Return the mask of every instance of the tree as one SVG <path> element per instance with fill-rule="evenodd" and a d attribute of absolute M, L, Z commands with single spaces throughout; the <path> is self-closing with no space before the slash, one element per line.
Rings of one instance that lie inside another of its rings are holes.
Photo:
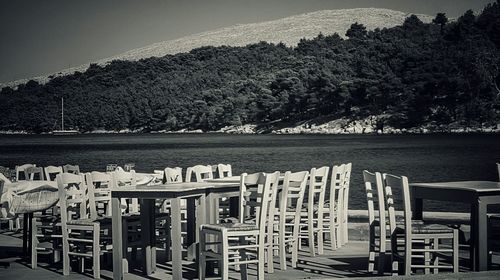
<path fill-rule="evenodd" d="M 441 35 L 443 35 L 444 27 L 448 21 L 448 18 L 447 18 L 445 13 L 437 13 L 436 17 L 434 18 L 432 22 L 437 25 L 440 25 L 440 29 Z"/>
<path fill-rule="evenodd" d="M 359 24 L 358 22 L 354 22 L 348 30 L 347 29 L 346 36 L 349 37 L 351 39 L 360 39 L 366 37 L 367 33 L 366 27 L 362 24 Z"/>

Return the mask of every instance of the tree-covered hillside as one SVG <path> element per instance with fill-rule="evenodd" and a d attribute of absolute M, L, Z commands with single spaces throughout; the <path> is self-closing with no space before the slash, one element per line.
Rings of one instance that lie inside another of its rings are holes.
<path fill-rule="evenodd" d="M 65 126 L 85 131 L 100 129 L 113 130 L 129 129 L 147 131 L 190 129 L 215 130 L 227 125 L 292 123 L 312 119 L 338 118 L 342 117 L 361 118 L 371 115 L 385 115 L 385 125 L 403 128 L 416 127 L 431 123 L 469 126 L 497 124 L 500 119 L 500 1 L 489 5 L 477 17 L 470 10 L 450 24 L 444 14 L 438 14 L 432 24 L 424 24 L 415 16 L 408 17 L 402 26 L 387 29 L 367 31 L 363 25 L 354 23 L 346 34 L 350 38 L 345 40 L 336 34 L 319 36 L 311 40 L 303 40 L 294 48 L 262 42 L 244 47 L 202 47 L 186 53 L 136 61 L 114 61 L 103 67 L 93 64 L 86 72 L 55 78 L 43 85 L 31 81 L 15 89 L 3 88 L 0 94 L 0 130 L 24 130 L 32 132 L 45 132 L 60 128 L 60 98 L 65 97 Z"/>

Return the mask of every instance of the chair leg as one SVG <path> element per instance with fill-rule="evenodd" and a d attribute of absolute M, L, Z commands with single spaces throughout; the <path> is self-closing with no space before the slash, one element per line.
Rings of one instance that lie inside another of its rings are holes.
<path fill-rule="evenodd" d="M 375 257 L 375 242 L 374 229 L 371 225 L 370 227 L 369 238 L 369 253 L 368 272 L 372 273 L 373 271 L 374 273 Z"/>
<path fill-rule="evenodd" d="M 430 253 L 428 250 L 431 248 L 430 243 L 430 239 L 424 239 L 424 249 L 426 250 L 424 253 L 424 262 L 425 266 L 424 270 L 424 274 L 430 274 L 430 270 L 429 265 L 430 267 Z"/>
<path fill-rule="evenodd" d="M 300 239 L 297 238 L 292 242 L 291 253 L 292 254 L 291 263 L 292 268 L 297 268 L 298 256 L 298 244 L 300 243 Z M 285 267 L 286 269 L 286 264 Z"/>
<path fill-rule="evenodd" d="M 385 255 L 386 253 L 387 239 L 383 236 L 380 237 L 379 252 L 379 256 L 378 265 L 377 269 L 378 275 L 383 275 L 385 271 Z"/>
<path fill-rule="evenodd" d="M 63 261 L 63 275 L 69 275 L 70 269 L 70 263 L 69 250 L 68 233 L 68 229 L 63 228 L 63 234 L 62 232 L 63 238 L 62 242 L 63 250 L 63 257 L 62 255 Z"/>
<path fill-rule="evenodd" d="M 270 231 L 270 237 L 268 237 L 267 256 L 267 270 L 269 274 L 274 273 L 274 259 L 273 240 L 272 231 Z"/>
<path fill-rule="evenodd" d="M 309 222 L 308 220 L 308 238 L 310 255 L 313 256 L 315 256 L 315 249 L 314 232 L 313 221 L 311 217 Z"/>
<path fill-rule="evenodd" d="M 99 279 L 100 277 L 100 247 L 99 243 L 100 239 L 100 225 L 98 224 L 94 224 L 93 227 L 93 273 L 94 279 Z"/>
<path fill-rule="evenodd" d="M 433 259 L 434 257 L 433 264 L 436 267 L 433 269 L 433 273 L 435 274 L 439 273 L 439 269 L 437 267 L 439 264 L 439 256 L 438 254 L 434 254 Z M 439 238 L 434 238 L 433 242 L 434 242 L 433 246 L 436 251 L 439 249 Z"/>
<path fill-rule="evenodd" d="M 241 264 L 239 265 L 240 271 L 240 277 L 242 280 L 246 280 L 248 276 L 247 271 L 247 264 Z M 247 258 L 246 250 L 245 249 L 241 249 L 239 250 L 241 257 L 242 260 L 247 260 L 248 256 Z M 247 243 L 246 238 L 247 237 L 243 236 L 239 238 L 239 241 L 240 245 L 246 245 Z"/>
<path fill-rule="evenodd" d="M 397 240 L 397 236 L 394 232 L 391 237 L 391 262 L 392 276 L 397 276 L 399 273 L 399 263 L 395 256 L 396 256 L 397 252 L 397 245 L 398 247 Z"/>
<path fill-rule="evenodd" d="M 285 228 L 280 228 L 279 231 L 279 237 L 278 244 L 279 252 L 279 256 L 280 270 L 286 270 L 286 253 L 285 234 Z"/>
<path fill-rule="evenodd" d="M 200 231 L 200 235 L 199 233 L 200 241 L 199 248 L 200 252 L 199 259 L 199 279 L 201 280 L 205 279 L 206 275 L 206 257 L 204 251 L 206 250 L 205 239 L 205 234 L 201 228 Z"/>
<path fill-rule="evenodd" d="M 459 238 L 458 229 L 454 229 L 453 234 L 453 271 L 454 273 L 458 273 L 459 271 Z"/>
<path fill-rule="evenodd" d="M 229 278 L 229 254 L 228 247 L 229 247 L 227 234 L 224 230 L 222 233 L 221 239 L 222 249 L 221 253 L 222 255 L 222 261 L 221 259 L 222 264 L 221 279 L 224 280 L 228 280 Z"/>
<path fill-rule="evenodd" d="M 31 222 L 31 237 L 30 235 L 31 241 L 30 243 L 31 247 L 31 265 L 32 269 L 38 268 L 37 267 L 37 250 L 38 244 L 37 231 L 38 233 L 37 226 L 37 219 L 34 217 L 32 217 Z"/>
<path fill-rule="evenodd" d="M 412 240 L 406 240 L 405 243 L 405 275 L 411 275 L 411 270 L 412 252 Z"/>
<path fill-rule="evenodd" d="M 258 263 L 257 278 L 260 279 L 265 279 L 264 269 L 265 253 L 264 246 L 265 248 L 265 237 L 260 235 L 255 236 L 256 240 L 258 240 L 258 245 L 259 243 L 258 250 Z"/>

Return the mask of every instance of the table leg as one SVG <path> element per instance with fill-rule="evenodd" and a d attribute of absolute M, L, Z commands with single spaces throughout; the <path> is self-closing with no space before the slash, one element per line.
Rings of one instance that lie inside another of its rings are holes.
<path fill-rule="evenodd" d="M 182 255 L 181 232 L 181 219 L 180 198 L 175 198 L 171 200 L 171 212 L 172 230 L 171 234 L 172 242 L 172 279 L 182 279 Z"/>
<path fill-rule="evenodd" d="M 230 215 L 231 217 L 238 218 L 239 216 L 239 198 L 237 197 L 230 197 L 229 200 L 229 209 Z"/>
<path fill-rule="evenodd" d="M 30 222 L 29 219 L 28 214 L 23 214 L 23 255 L 25 258 L 28 254 L 28 244 L 29 230 L 29 226 Z"/>
<path fill-rule="evenodd" d="M 123 277 L 123 262 L 122 239 L 122 227 L 121 204 L 119 198 L 112 198 L 112 231 L 113 253 L 113 279 L 117 280 L 121 280 Z"/>
<path fill-rule="evenodd" d="M 151 275 L 153 272 L 156 265 L 156 260 L 153 259 L 154 256 L 153 253 L 155 251 L 154 242 L 154 204 L 154 200 L 148 199 L 141 199 L 141 209 L 140 213 L 141 225 L 141 236 L 144 255 L 144 268 L 146 275 Z"/>
<path fill-rule="evenodd" d="M 422 220 L 423 218 L 423 199 L 421 198 L 414 198 L 413 205 L 414 205 L 413 218 L 415 220 Z"/>
<path fill-rule="evenodd" d="M 477 220 L 477 228 L 478 232 L 475 245 L 476 249 L 476 270 L 483 271 L 487 270 L 488 259 L 487 234 L 487 204 L 483 202 L 479 201 L 476 220 Z"/>
<path fill-rule="evenodd" d="M 196 258 L 195 253 L 195 248 L 192 246 L 196 244 L 195 237 L 196 239 L 196 201 L 194 197 L 189 197 L 191 198 L 187 198 L 187 245 L 186 243 L 187 248 L 188 260 L 193 260 Z"/>

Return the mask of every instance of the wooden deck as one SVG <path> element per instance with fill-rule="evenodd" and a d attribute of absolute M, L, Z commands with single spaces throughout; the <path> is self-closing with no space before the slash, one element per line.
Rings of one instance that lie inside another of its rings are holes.
<path fill-rule="evenodd" d="M 266 274 L 266 279 L 281 279 L 285 280 L 296 279 L 320 279 L 352 277 L 363 278 L 369 277 L 374 279 L 379 278 L 366 272 L 368 243 L 362 240 L 348 242 L 346 246 L 335 251 L 326 250 L 325 254 L 321 256 L 310 257 L 306 247 L 299 254 L 299 266 L 296 270 L 289 267 L 286 271 L 279 270 L 279 264 L 275 258 L 275 274 Z M 77 272 L 72 272 L 69 277 L 63 277 L 62 272 L 62 263 L 48 264 L 48 257 L 39 256 L 40 267 L 35 270 L 31 269 L 26 261 L 21 258 L 21 233 L 3 232 L 0 236 L 0 262 L 6 262 L 11 265 L 6 268 L 0 267 L 0 279 L 14 279 L 18 280 L 27 279 L 31 280 L 58 279 L 92 279 L 92 271 L 90 266 L 84 275 Z M 172 279 L 170 263 L 165 263 L 162 250 L 158 254 L 158 270 L 152 275 L 146 276 L 138 269 L 131 268 L 131 272 L 127 274 L 125 279 Z M 460 279 L 500 279 L 500 271 L 493 271 L 477 273 L 469 273 L 467 269 L 467 248 L 462 251 L 461 270 Z M 196 280 L 197 276 L 194 263 L 187 262 L 183 263 L 183 278 Z M 441 279 L 454 279 L 459 275 L 444 274 L 413 276 L 411 278 L 422 279 L 436 278 Z M 112 279 L 112 271 L 111 266 L 103 263 L 101 275 L 103 279 Z M 254 266 L 249 268 L 250 279 L 255 279 L 256 273 Z M 497 265 L 495 269 L 500 269 L 500 256 L 494 256 L 493 261 Z M 239 273 L 233 270 L 230 276 L 234 279 L 239 279 Z M 395 277 L 399 279 L 407 277 Z M 386 279 L 391 277 L 383 277 Z"/>

